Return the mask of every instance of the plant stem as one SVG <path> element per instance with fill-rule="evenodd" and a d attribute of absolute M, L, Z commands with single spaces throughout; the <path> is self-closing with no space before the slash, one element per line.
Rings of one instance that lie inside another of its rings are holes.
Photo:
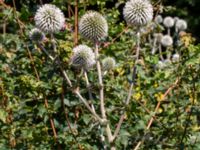
<path fill-rule="evenodd" d="M 160 58 L 163 62 L 164 60 L 162 53 L 162 46 L 159 42 L 159 50 Z"/>
<path fill-rule="evenodd" d="M 89 105 L 87 101 L 83 98 L 78 89 L 77 88 L 74 92 L 85 105 L 90 112 L 102 123 L 104 120 L 99 117 L 93 110 Z"/>
<path fill-rule="evenodd" d="M 104 103 L 104 90 L 102 78 L 101 66 L 99 60 L 99 54 L 98 43 L 96 43 L 95 46 L 95 51 L 96 63 L 98 75 L 98 79 L 100 87 L 100 106 L 101 114 L 103 119 L 107 120 L 105 108 Z M 109 143 L 112 143 L 113 142 L 113 138 L 112 133 L 108 122 L 106 126 L 106 131 Z"/>
<path fill-rule="evenodd" d="M 136 58 L 135 63 L 133 69 L 132 82 L 129 89 L 128 96 L 125 103 L 126 107 L 129 103 L 131 98 L 133 87 L 135 84 L 135 80 L 137 72 L 137 65 L 136 67 L 139 58 L 140 48 L 140 32 L 138 29 L 137 34 L 137 41 L 136 45 L 137 43 L 136 54 Z M 124 111 L 120 118 L 120 119 L 114 132 L 113 139 L 114 141 L 117 137 L 117 135 L 118 135 L 122 124 L 124 120 L 125 114 L 126 112 Z"/>
<path fill-rule="evenodd" d="M 151 52 L 152 56 L 154 53 L 155 55 L 156 49 L 157 38 L 154 38 L 152 51 Z"/>
<path fill-rule="evenodd" d="M 78 43 L 78 0 L 75 0 L 75 17 L 74 21 L 75 25 L 74 40 L 74 45 L 75 47 Z"/>
<path fill-rule="evenodd" d="M 84 76 L 86 81 L 86 85 L 88 90 L 89 96 L 89 100 L 92 101 L 93 99 L 92 93 L 90 87 L 91 86 L 89 81 L 88 78 L 87 71 L 84 71 Z M 92 103 L 91 101 L 91 107 L 95 113 L 95 109 L 93 104 Z"/>

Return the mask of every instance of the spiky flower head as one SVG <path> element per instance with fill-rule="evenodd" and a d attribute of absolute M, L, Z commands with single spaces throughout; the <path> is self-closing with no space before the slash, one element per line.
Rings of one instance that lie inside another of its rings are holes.
<path fill-rule="evenodd" d="M 174 19 L 172 17 L 168 16 L 166 18 L 165 16 L 163 23 L 165 27 L 170 28 L 174 26 Z"/>
<path fill-rule="evenodd" d="M 64 15 L 60 9 L 54 5 L 50 4 L 46 4 L 42 6 L 37 10 L 37 11 L 34 18 L 36 26 L 41 30 L 44 32 L 49 33 L 53 33 L 57 32 L 61 30 L 65 22 L 65 18 Z"/>
<path fill-rule="evenodd" d="M 152 19 L 153 17 L 153 8 L 151 4 L 148 0 L 131 0 L 127 2 L 126 2 L 125 6 L 123 10 L 123 14 L 124 18 L 128 24 L 132 25 L 141 26 L 148 24 Z"/>
<path fill-rule="evenodd" d="M 156 20 L 154 21 L 158 24 L 161 24 L 163 21 L 163 19 L 161 15 L 157 15 L 154 20 Z"/>
<path fill-rule="evenodd" d="M 180 55 L 178 54 L 174 54 L 172 57 L 172 62 L 178 62 L 180 58 Z"/>
<path fill-rule="evenodd" d="M 104 71 L 111 70 L 115 67 L 116 63 L 114 58 L 110 57 L 107 57 L 103 59 L 102 62 L 102 67 Z"/>
<path fill-rule="evenodd" d="M 32 41 L 37 42 L 41 42 L 45 39 L 45 35 L 41 30 L 37 28 L 33 28 L 29 33 L 29 36 Z"/>
<path fill-rule="evenodd" d="M 108 25 L 106 19 L 99 13 L 95 11 L 89 11 L 81 17 L 79 24 L 79 31 L 80 33 L 83 37 L 92 41 L 95 42 L 99 41 L 104 38 L 108 35 Z"/>
<path fill-rule="evenodd" d="M 173 42 L 173 40 L 171 36 L 167 35 L 166 35 L 164 36 L 163 36 L 161 40 L 161 44 L 165 47 L 167 47 L 172 46 Z"/>
<path fill-rule="evenodd" d="M 179 19 L 178 21 L 177 19 L 176 25 L 175 23 L 176 28 L 180 31 L 186 30 L 187 28 L 187 22 L 185 20 L 181 19 Z"/>
<path fill-rule="evenodd" d="M 90 69 L 95 63 L 95 55 L 91 48 L 85 45 L 80 45 L 76 46 L 73 50 L 73 55 L 71 60 L 71 64 L 75 67 L 80 69 L 82 68 L 86 70 Z"/>

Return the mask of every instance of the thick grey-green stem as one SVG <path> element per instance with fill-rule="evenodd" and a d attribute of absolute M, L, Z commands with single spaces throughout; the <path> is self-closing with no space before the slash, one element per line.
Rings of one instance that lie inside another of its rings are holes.
<path fill-rule="evenodd" d="M 137 65 L 136 67 L 139 58 L 140 48 L 140 32 L 138 29 L 137 34 L 137 43 L 136 54 L 136 58 L 135 63 L 133 69 L 132 82 L 129 89 L 128 96 L 125 102 L 126 107 L 129 103 L 131 98 L 133 87 L 135 84 L 135 80 L 137 72 Z M 123 123 L 126 112 L 124 111 L 120 118 L 120 119 L 114 132 L 113 139 L 114 140 L 116 139 L 119 133 L 122 123 Z"/>
<path fill-rule="evenodd" d="M 155 54 L 157 49 L 156 48 L 157 38 L 155 36 L 153 43 L 153 45 L 151 53 L 153 56 Z"/>
<path fill-rule="evenodd" d="M 162 53 L 162 46 L 160 42 L 158 46 L 160 58 L 163 62 L 164 59 Z"/>
<path fill-rule="evenodd" d="M 86 83 L 87 88 L 88 90 L 89 96 L 89 100 L 92 101 L 93 101 L 93 98 L 91 90 L 91 86 L 88 78 L 87 71 L 84 71 L 84 75 Z M 91 107 L 95 113 L 95 109 L 93 104 L 92 103 L 91 101 Z"/>
<path fill-rule="evenodd" d="M 98 78 L 100 89 L 100 106 L 101 114 L 103 119 L 107 120 L 105 107 L 104 104 L 104 90 L 102 76 L 101 67 L 99 59 L 99 54 L 98 43 L 95 44 L 95 49 L 96 65 L 98 74 Z M 112 143 L 113 139 L 111 130 L 108 122 L 106 125 L 106 132 L 108 139 L 109 143 Z"/>

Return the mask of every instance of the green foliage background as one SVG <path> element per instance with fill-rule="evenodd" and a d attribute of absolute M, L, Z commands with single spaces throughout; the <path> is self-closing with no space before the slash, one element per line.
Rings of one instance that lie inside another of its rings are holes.
<path fill-rule="evenodd" d="M 188 35 L 185 46 L 177 48 L 182 56 L 180 62 L 169 66 L 163 70 L 155 71 L 155 66 L 158 62 L 158 55 L 150 55 L 150 45 L 145 42 L 145 35 L 143 38 L 142 51 L 141 55 L 142 63 L 138 65 L 138 69 L 137 84 L 134 89 L 130 105 L 126 108 L 122 107 L 129 87 L 129 81 L 133 64 L 133 58 L 135 43 L 135 35 L 132 29 L 126 29 L 126 25 L 122 17 L 121 10 L 124 5 L 124 0 L 115 1 L 115 6 L 111 0 L 100 1 L 98 0 L 79 0 L 79 17 L 83 15 L 88 9 L 95 9 L 102 13 L 107 19 L 109 26 L 109 36 L 102 47 L 101 54 L 101 58 L 108 56 L 115 57 L 118 66 L 104 77 L 107 113 L 111 126 L 112 130 L 114 130 L 123 109 L 127 110 L 126 117 L 116 141 L 116 145 L 117 149 L 133 149 L 139 140 L 144 140 L 141 149 L 200 149 L 200 140 L 199 127 L 200 121 L 199 108 L 200 86 L 200 45 L 190 42 L 191 37 Z M 53 65 L 48 59 L 29 39 L 29 32 L 34 26 L 33 16 L 40 2 L 35 0 L 29 1 L 16 1 L 16 11 L 11 1 L 7 0 L 5 5 L 0 5 L 1 28 L 2 32 L 0 36 L 1 45 L 0 46 L 0 149 L 42 149 L 103 149 L 104 142 L 102 142 L 100 136 L 103 131 L 99 130 L 99 125 L 85 108 L 85 107 L 73 93 L 64 81 L 57 65 Z M 71 51 L 74 45 L 74 19 L 73 12 L 75 3 L 62 0 L 54 0 L 52 3 L 62 9 L 67 18 L 67 30 L 56 35 L 57 41 L 59 45 L 58 49 L 64 66 L 69 74 L 73 84 L 80 86 L 81 92 L 88 99 L 87 89 L 85 87 L 85 82 L 80 72 L 72 69 L 68 62 L 71 55 Z M 187 9 L 180 11 L 175 7 L 180 5 L 180 1 L 172 7 L 164 7 L 164 15 L 177 13 L 182 17 L 184 16 L 189 22 L 189 26 L 194 27 L 198 24 L 200 18 L 192 18 Z M 93 101 L 99 114 L 99 104 L 98 89 L 96 69 L 89 73 L 89 79 L 92 84 L 92 90 L 95 100 Z M 158 102 L 161 101 L 164 94 L 178 79 L 178 82 L 166 98 L 162 101 L 159 111 L 155 115 L 154 109 Z M 150 130 L 145 130 L 149 120 L 154 114 L 156 118 Z M 57 138 L 55 139 L 51 126 L 52 122 L 55 126 Z M 160 11 L 160 3 L 155 2 L 155 12 Z M 91 44 L 79 37 L 79 43 L 85 43 L 92 47 L 92 42 Z M 196 1 L 183 1 L 191 6 L 195 5 Z M 50 52 L 52 48 L 47 40 L 47 47 Z M 72 10 L 71 14 L 68 12 L 70 7 Z"/>

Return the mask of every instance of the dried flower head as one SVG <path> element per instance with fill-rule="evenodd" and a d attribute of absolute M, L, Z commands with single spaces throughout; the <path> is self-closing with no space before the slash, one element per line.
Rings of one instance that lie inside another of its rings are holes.
<path fill-rule="evenodd" d="M 161 15 L 157 15 L 154 20 L 157 24 L 161 24 L 163 21 L 163 19 Z"/>
<path fill-rule="evenodd" d="M 79 24 L 79 31 L 81 35 L 85 38 L 95 42 L 100 41 L 101 39 L 106 37 L 108 33 L 108 25 L 106 19 L 99 13 L 95 11 L 89 11 L 81 17 Z"/>
<path fill-rule="evenodd" d="M 34 18 L 36 26 L 41 30 L 44 32 L 49 33 L 53 33 L 57 32 L 61 30 L 65 22 L 64 14 L 62 12 L 59 8 L 54 5 L 50 4 L 46 4 L 42 6 L 37 10 L 37 11 Z"/>
<path fill-rule="evenodd" d="M 29 32 L 29 36 L 32 41 L 37 42 L 42 42 L 45 38 L 45 34 L 39 29 L 35 28 L 33 29 Z"/>
<path fill-rule="evenodd" d="M 164 36 L 163 36 L 161 40 L 161 44 L 165 47 L 167 47 L 172 46 L 173 42 L 173 40 L 171 36 L 167 35 L 166 35 Z"/>
<path fill-rule="evenodd" d="M 112 57 L 107 57 L 103 59 L 102 62 L 102 67 L 104 71 L 111 70 L 115 67 L 116 62 L 115 61 Z"/>
<path fill-rule="evenodd" d="M 185 20 L 179 19 L 178 21 L 177 19 L 176 25 L 175 23 L 176 28 L 180 31 L 186 30 L 187 28 L 187 22 Z"/>
<path fill-rule="evenodd" d="M 128 24 L 132 25 L 141 26 L 145 25 L 151 21 L 153 17 L 153 8 L 151 4 L 148 0 L 131 0 L 127 2 L 126 2 L 125 6 L 123 10 L 124 19 L 125 19 Z"/>
<path fill-rule="evenodd" d="M 91 68 L 95 63 L 95 57 L 94 53 L 91 48 L 85 45 L 78 45 L 80 46 L 76 46 L 73 50 L 73 55 L 71 61 L 72 65 L 77 68 L 81 69 L 82 68 L 87 70 Z"/>
<path fill-rule="evenodd" d="M 165 27 L 170 28 L 174 26 L 174 19 L 172 17 L 168 16 L 169 17 L 165 17 L 163 23 Z"/>

